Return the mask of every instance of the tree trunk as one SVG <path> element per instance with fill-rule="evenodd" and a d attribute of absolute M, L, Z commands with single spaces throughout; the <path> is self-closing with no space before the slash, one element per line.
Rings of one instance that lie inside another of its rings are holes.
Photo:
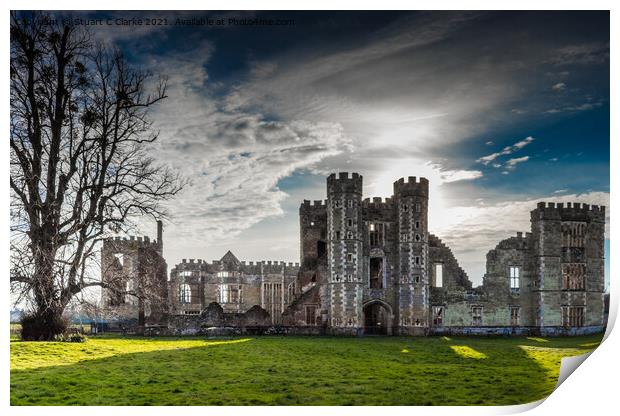
<path fill-rule="evenodd" d="M 34 275 L 35 275 L 33 290 L 35 308 L 33 312 L 22 319 L 22 340 L 32 340 L 49 341 L 54 340 L 56 336 L 65 332 L 68 324 L 62 315 L 67 302 L 60 294 L 56 292 L 56 286 L 54 280 L 54 258 L 57 256 L 53 247 L 50 243 L 49 245 L 37 248 L 33 250 L 35 267 Z"/>

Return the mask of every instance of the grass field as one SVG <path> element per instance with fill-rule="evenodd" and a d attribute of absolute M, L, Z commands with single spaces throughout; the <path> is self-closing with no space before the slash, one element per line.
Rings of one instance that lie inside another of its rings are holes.
<path fill-rule="evenodd" d="M 421 405 L 501 405 L 525 403 L 544 398 L 553 391 L 558 378 L 561 358 L 585 353 L 599 345 L 601 336 L 565 338 L 459 338 L 438 337 L 420 338 L 389 338 L 265 337 L 214 340 L 179 338 L 122 338 L 96 337 L 83 344 L 11 341 L 11 405 Z"/>

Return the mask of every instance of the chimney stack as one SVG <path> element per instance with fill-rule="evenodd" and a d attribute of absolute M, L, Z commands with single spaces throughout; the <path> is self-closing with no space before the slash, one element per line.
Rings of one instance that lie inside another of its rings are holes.
<path fill-rule="evenodd" d="M 157 243 L 159 247 L 160 254 L 163 253 L 163 224 L 161 220 L 157 220 Z"/>

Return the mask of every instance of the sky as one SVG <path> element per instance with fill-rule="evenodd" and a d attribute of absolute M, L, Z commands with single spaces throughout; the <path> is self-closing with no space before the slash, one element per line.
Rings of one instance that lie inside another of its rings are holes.
<path fill-rule="evenodd" d="M 167 26 L 103 25 L 89 28 L 96 37 L 121 49 L 134 65 L 168 77 L 168 97 L 150 113 L 161 136 L 150 150 L 157 160 L 182 172 L 191 182 L 169 206 L 170 217 L 165 224 L 164 253 L 170 269 L 184 258 L 219 259 L 230 249 L 242 260 L 299 261 L 299 206 L 303 199 L 325 199 L 327 174 L 340 171 L 357 172 L 364 176 L 364 197 L 391 196 L 393 182 L 407 176 L 427 177 L 430 182 L 429 230 L 449 245 L 474 284 L 479 285 L 485 272 L 485 255 L 501 240 L 530 229 L 529 214 L 538 201 L 578 202 L 609 206 L 609 66 L 609 12 L 484 12 L 100 12 L 72 16 L 119 19 L 166 18 Z M 277 19 L 287 25 L 235 25 L 230 19 Z M 224 26 L 178 24 L 194 18 L 223 19 Z M 155 224 L 143 223 L 141 233 L 155 237 Z M 609 276 L 609 244 L 606 240 L 606 269 Z"/>

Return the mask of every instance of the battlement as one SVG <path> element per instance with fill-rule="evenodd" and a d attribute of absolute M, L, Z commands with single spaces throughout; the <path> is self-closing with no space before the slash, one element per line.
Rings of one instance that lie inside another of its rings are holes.
<path fill-rule="evenodd" d="M 421 176 L 419 180 L 413 176 L 409 176 L 405 182 L 405 178 L 400 178 L 398 181 L 394 182 L 394 195 L 407 196 L 417 196 L 428 197 L 429 191 L 429 180 Z"/>
<path fill-rule="evenodd" d="M 325 211 L 325 210 L 327 206 L 327 200 L 312 200 L 314 201 L 307 200 L 303 200 L 302 204 L 300 206 L 300 212 L 318 212 Z"/>
<path fill-rule="evenodd" d="M 241 266 L 254 267 L 262 266 L 265 268 L 278 269 L 279 271 L 282 267 L 289 268 L 299 268 L 300 266 L 299 262 L 270 261 L 241 261 Z M 218 269 L 221 264 L 221 260 L 215 260 L 208 262 L 202 259 L 182 259 L 181 263 L 176 265 L 174 269 L 191 269 L 195 270 L 209 266 L 212 266 Z"/>
<path fill-rule="evenodd" d="M 347 172 L 339 172 L 337 176 L 335 173 L 330 174 L 327 179 L 327 194 L 329 195 L 335 193 L 355 193 L 361 195 L 362 193 L 363 177 L 357 173 L 351 173 L 351 175 Z"/>
<path fill-rule="evenodd" d="M 377 209 L 386 208 L 392 208 L 393 199 L 388 197 L 384 199 L 385 198 L 379 197 L 374 197 L 372 198 L 366 198 L 362 200 L 362 206 L 366 208 L 373 208 Z"/>
<path fill-rule="evenodd" d="M 544 202 L 539 202 L 536 209 L 532 211 L 532 218 L 547 220 L 576 221 L 587 221 L 592 220 L 605 222 L 605 216 L 606 206 L 590 205 L 585 203 L 573 202 L 564 203 Z"/>
<path fill-rule="evenodd" d="M 327 205 L 327 201 L 325 200 L 312 200 L 314 201 L 307 200 L 303 200 L 302 206 L 321 207 L 323 207 Z"/>
<path fill-rule="evenodd" d="M 157 240 L 150 240 L 150 237 L 146 236 L 132 236 L 126 237 L 117 236 L 113 237 L 108 237 L 103 239 L 104 245 L 113 245 L 116 249 L 125 248 L 152 247 L 156 248 L 158 244 Z"/>
<path fill-rule="evenodd" d="M 341 180 L 362 180 L 363 176 L 358 173 L 353 172 L 349 178 L 349 172 L 339 172 L 337 176 L 334 172 L 328 176 L 328 181 Z"/>

